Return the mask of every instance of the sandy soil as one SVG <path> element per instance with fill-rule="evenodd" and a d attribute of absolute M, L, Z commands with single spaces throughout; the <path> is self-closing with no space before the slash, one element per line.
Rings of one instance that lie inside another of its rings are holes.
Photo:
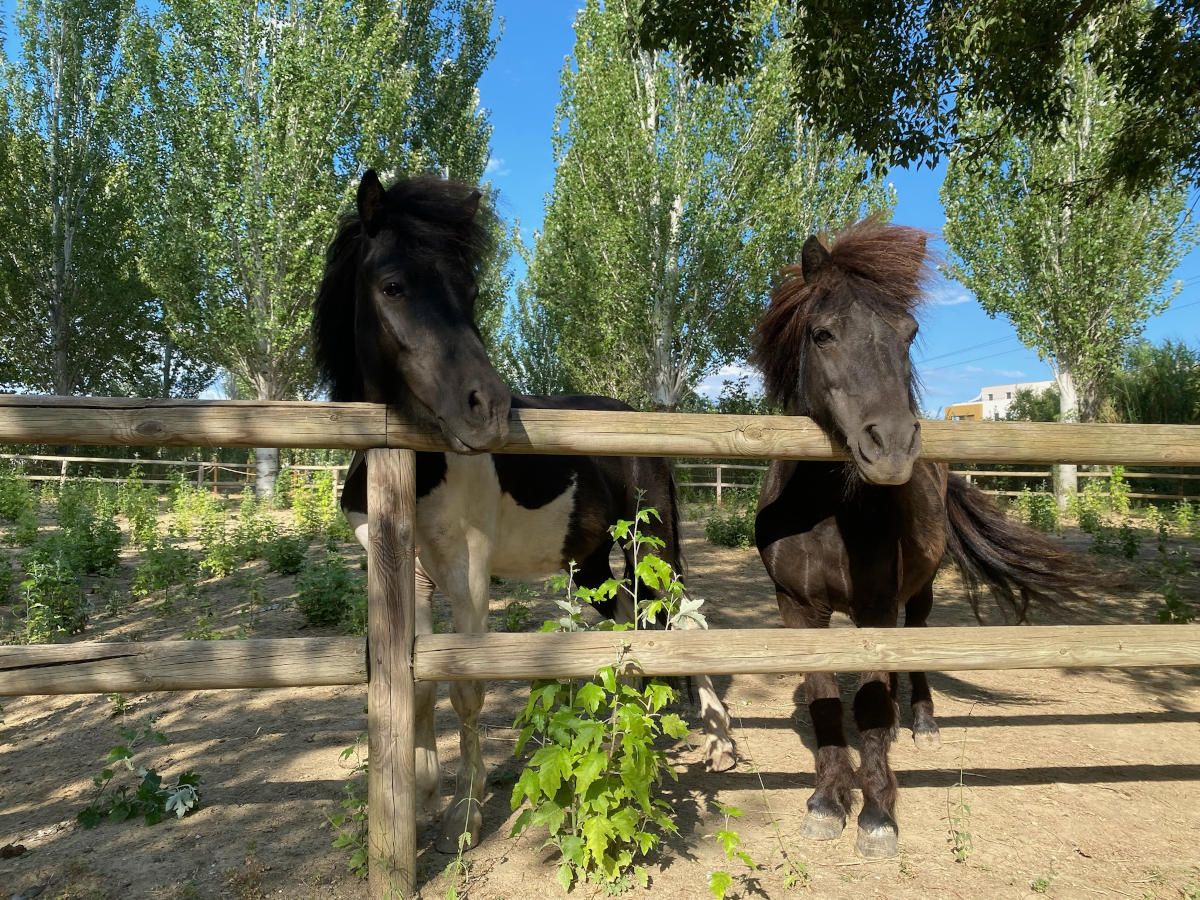
<path fill-rule="evenodd" d="M 734 720 L 741 761 L 732 773 L 705 775 L 696 737 L 671 751 L 681 777 L 668 793 L 681 831 L 651 868 L 654 897 L 702 898 L 713 868 L 732 868 L 736 896 L 889 897 L 1200 897 L 1200 670 L 971 672 L 931 675 L 943 747 L 921 753 L 903 728 L 891 754 L 900 784 L 901 856 L 870 863 L 853 856 L 854 825 L 838 840 L 814 844 L 797 836 L 814 769 L 806 711 L 798 703 L 798 677 L 742 676 L 717 680 Z M 364 898 L 365 884 L 346 872 L 346 851 L 333 849 L 326 817 L 336 812 L 353 762 L 338 757 L 365 729 L 365 687 L 160 693 L 131 697 L 122 716 L 103 695 L 5 699 L 0 736 L 0 848 L 21 844 L 25 852 L 0 860 L 0 898 Z M 533 833 L 510 840 L 509 792 L 518 771 L 510 726 L 525 689 L 520 683 L 495 683 L 484 713 L 486 753 L 492 768 L 482 844 L 467 855 L 468 879 L 443 873 L 449 860 L 432 849 L 433 827 L 425 823 L 420 850 L 422 897 L 443 897 L 451 886 L 475 899 L 559 896 L 551 857 Z M 150 716 L 172 742 L 148 752 L 147 762 L 169 777 L 191 767 L 203 776 L 203 806 L 193 816 L 147 828 L 133 822 L 84 830 L 74 823 L 121 720 L 138 724 Z M 773 596 L 755 552 L 712 548 L 692 526 L 686 544 L 692 592 L 706 598 L 713 628 L 770 627 L 778 623 Z M 1133 566 L 1098 558 L 1094 604 L 1039 616 L 1040 623 L 1150 622 L 1159 604 L 1146 570 L 1154 550 L 1148 547 Z M 83 638 L 109 640 L 178 638 L 194 623 L 195 609 L 164 616 L 148 600 L 108 614 L 99 609 Z M 252 636 L 311 635 L 290 602 L 293 579 L 265 576 L 267 607 L 256 615 Z M 729 867 L 711 836 L 721 823 L 716 801 L 745 810 L 736 826 L 759 871 Z M 206 585 L 201 596 L 217 629 L 231 634 L 248 621 L 243 599 L 231 582 Z M 970 624 L 973 619 L 955 574 L 942 572 L 931 625 Z M 445 795 L 452 790 L 458 755 L 456 724 L 443 688 L 437 709 Z M 497 627 L 516 586 L 498 585 L 492 603 Z M 804 884 L 785 889 L 784 854 L 806 874 Z M 956 861 L 951 830 L 971 844 L 962 861 Z M 548 615 L 547 596 L 537 594 L 533 621 Z M 1186 584 L 1190 600 L 1200 593 L 1195 577 Z M 842 680 L 847 700 L 855 683 L 852 675 Z"/>

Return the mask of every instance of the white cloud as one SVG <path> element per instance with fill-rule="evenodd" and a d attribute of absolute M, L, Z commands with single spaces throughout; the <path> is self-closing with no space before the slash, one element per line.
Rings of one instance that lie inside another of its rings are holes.
<path fill-rule="evenodd" d="M 931 285 L 927 293 L 927 303 L 932 306 L 954 306 L 974 302 L 975 296 L 958 282 L 942 279 Z"/>
<path fill-rule="evenodd" d="M 502 177 L 510 174 L 511 169 L 507 167 L 505 159 L 496 157 L 489 157 L 484 170 L 484 176 L 488 175 L 498 177 Z"/>
<path fill-rule="evenodd" d="M 716 372 L 710 375 L 701 381 L 696 388 L 697 393 L 715 401 L 719 396 L 722 388 L 726 382 L 734 381 L 741 377 L 748 377 L 748 389 L 751 394 L 760 394 L 764 391 L 760 374 L 753 368 L 743 363 L 737 363 L 723 366 Z"/>

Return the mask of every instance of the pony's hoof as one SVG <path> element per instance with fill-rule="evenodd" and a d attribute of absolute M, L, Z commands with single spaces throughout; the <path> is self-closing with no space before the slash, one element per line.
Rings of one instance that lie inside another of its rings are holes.
<path fill-rule="evenodd" d="M 893 818 L 886 814 L 871 814 L 869 809 L 865 815 L 860 815 L 858 829 L 856 848 L 858 855 L 868 859 L 882 859 L 894 857 L 898 854 L 898 828 Z"/>
<path fill-rule="evenodd" d="M 801 836 L 808 839 L 818 841 L 833 840 L 839 838 L 845 828 L 846 822 L 845 816 L 825 814 L 819 814 L 809 811 L 804 818 L 801 824 L 800 831 Z"/>
<path fill-rule="evenodd" d="M 898 856 L 898 835 L 894 830 L 882 828 L 871 831 L 859 828 L 856 846 L 856 851 L 859 856 L 869 859 L 884 859 Z"/>
<path fill-rule="evenodd" d="M 733 743 L 730 739 L 711 741 L 706 750 L 706 759 L 705 763 L 706 771 L 714 773 L 729 771 L 735 767 L 737 760 Z"/>
<path fill-rule="evenodd" d="M 914 728 L 913 733 L 913 740 L 917 748 L 923 751 L 938 750 L 941 746 L 940 732 L 936 725 L 930 727 Z"/>
<path fill-rule="evenodd" d="M 471 803 L 469 813 L 465 816 L 459 811 L 463 804 L 471 801 L 460 801 L 451 804 L 442 818 L 440 834 L 435 843 L 436 850 L 441 853 L 456 854 L 476 846 L 479 842 L 482 823 L 482 816 L 477 803 Z"/>

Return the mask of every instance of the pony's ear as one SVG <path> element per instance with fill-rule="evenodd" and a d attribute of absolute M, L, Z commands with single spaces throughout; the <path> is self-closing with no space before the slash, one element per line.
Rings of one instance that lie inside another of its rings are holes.
<path fill-rule="evenodd" d="M 802 248 L 801 261 L 802 274 L 805 282 L 810 282 L 830 258 L 830 254 L 816 235 L 810 235 Z"/>
<path fill-rule="evenodd" d="M 374 169 L 368 169 L 364 174 L 357 191 L 357 207 L 359 218 L 368 237 L 374 237 L 383 225 L 383 213 L 385 197 L 385 191 Z"/>
<path fill-rule="evenodd" d="M 474 219 L 478 213 L 481 205 L 482 195 L 480 191 L 474 189 L 465 200 L 463 204 L 464 211 L 467 213 L 469 219 Z"/>

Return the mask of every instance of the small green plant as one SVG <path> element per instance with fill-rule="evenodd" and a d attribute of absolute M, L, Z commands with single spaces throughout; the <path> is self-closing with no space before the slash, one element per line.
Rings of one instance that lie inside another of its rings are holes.
<path fill-rule="evenodd" d="M 11 560 L 6 557 L 0 557 L 0 604 L 7 604 L 12 598 L 12 590 L 14 586 L 15 579 L 15 575 Z"/>
<path fill-rule="evenodd" d="M 313 537 L 324 533 L 338 540 L 350 533 L 343 517 L 334 499 L 332 473 L 325 471 L 312 472 L 308 478 L 303 473 L 293 470 L 290 488 L 290 497 L 297 528 L 301 534 Z"/>
<path fill-rule="evenodd" d="M 1108 490 L 1110 507 L 1114 513 L 1124 516 L 1130 512 L 1131 505 L 1129 495 L 1131 491 L 1128 483 L 1124 477 L 1124 466 L 1112 466 L 1108 486 Z"/>
<path fill-rule="evenodd" d="M 282 535 L 271 540 L 263 545 L 263 556 L 266 561 L 269 570 L 284 575 L 296 575 L 301 569 L 307 553 L 308 543 L 307 539 L 298 535 Z"/>
<path fill-rule="evenodd" d="M 1136 559 L 1140 550 L 1141 540 L 1136 529 L 1127 523 L 1122 523 L 1118 530 L 1118 542 L 1121 555 L 1128 560 Z"/>
<path fill-rule="evenodd" d="M 743 814 L 741 810 L 733 806 L 717 803 L 715 805 L 724 820 L 723 827 L 712 836 L 722 848 L 727 861 L 739 860 L 752 871 L 757 871 L 760 867 L 742 847 L 741 835 L 730 827 L 730 818 L 740 818 Z M 734 874 L 726 870 L 717 870 L 710 873 L 708 889 L 712 896 L 720 900 L 726 896 L 734 881 Z"/>
<path fill-rule="evenodd" d="M 140 729 L 121 726 L 116 729 L 121 742 L 111 748 L 105 760 L 108 765 L 93 778 L 95 791 L 89 804 L 76 815 L 83 828 L 93 828 L 105 820 L 117 823 L 133 818 L 141 818 L 148 827 L 173 814 L 180 819 L 197 807 L 200 801 L 200 777 L 192 771 L 181 772 L 174 785 L 166 786 L 155 769 L 135 765 L 134 760 L 139 746 L 167 744 L 167 737 L 147 723 Z M 130 784 L 115 784 L 121 771 L 132 773 L 136 780 Z"/>
<path fill-rule="evenodd" d="M 170 544 L 160 538 L 144 550 L 131 582 L 130 592 L 138 599 L 142 599 L 156 592 L 178 584 L 193 581 L 198 577 L 199 569 L 195 555 L 187 549 Z"/>
<path fill-rule="evenodd" d="M 362 579 L 351 570 L 340 555 L 334 552 L 328 552 L 320 559 L 306 563 L 297 580 L 298 593 L 296 603 L 308 624 L 319 626 L 333 626 L 342 624 L 350 618 L 356 597 L 364 595 Z"/>
<path fill-rule="evenodd" d="M 1173 517 L 1175 526 L 1180 535 L 1187 535 L 1191 533 L 1197 521 L 1196 510 L 1188 500 L 1180 500 L 1175 505 L 1173 509 Z"/>
<path fill-rule="evenodd" d="M 1180 581 L 1192 572 L 1193 566 L 1186 548 L 1180 547 L 1170 553 L 1162 552 L 1157 569 L 1159 589 L 1164 604 L 1157 614 L 1158 621 L 1163 624 L 1189 624 L 1195 621 L 1197 611 L 1194 605 L 1187 600 Z"/>
<path fill-rule="evenodd" d="M 31 558 L 25 565 L 25 577 L 20 586 L 26 607 L 24 638 L 28 643 L 48 643 L 61 636 L 77 634 L 83 630 L 88 620 L 88 610 L 85 596 L 77 574 L 66 559 L 58 557 L 50 559 Z"/>
<path fill-rule="evenodd" d="M 33 545 L 39 537 L 39 527 L 36 515 L 33 510 L 29 509 L 20 512 L 7 534 L 6 542 L 19 547 L 28 547 Z"/>
<path fill-rule="evenodd" d="M 964 769 L 966 742 L 966 729 L 964 729 L 964 737 L 960 747 L 959 778 L 956 784 L 947 791 L 947 818 L 949 829 L 949 841 L 953 857 L 957 863 L 965 863 L 973 852 L 973 840 L 970 828 L 971 807 L 965 799 Z M 957 788 L 956 797 L 952 792 Z M 968 718 L 973 712 L 973 705 Z"/>
<path fill-rule="evenodd" d="M 1051 882 L 1051 877 L 1047 876 L 1042 876 L 1032 880 L 1030 884 L 1030 890 L 1035 893 L 1044 894 L 1047 892 Z"/>
<path fill-rule="evenodd" d="M 1103 518 L 1102 514 L 1107 502 L 1100 485 L 1093 479 L 1089 479 L 1083 490 L 1071 498 L 1070 504 L 1075 515 L 1080 529 L 1085 532 L 1094 536 L 1099 533 L 1103 525 Z"/>
<path fill-rule="evenodd" d="M 201 568 L 216 577 L 224 578 L 230 574 L 237 568 L 241 554 L 237 545 L 223 533 L 211 536 L 203 548 L 203 556 L 200 562 Z"/>
<path fill-rule="evenodd" d="M 557 880 L 564 890 L 591 880 L 611 893 L 638 884 L 645 888 L 649 876 L 638 860 L 656 849 L 664 835 L 677 831 L 667 803 L 653 794 L 665 777 L 678 777 L 655 742 L 662 735 L 681 739 L 689 728 L 677 714 L 662 711 L 676 697 L 672 687 L 651 679 L 638 688 L 628 675 L 637 666 L 623 648 L 612 665 L 604 666 L 587 682 L 544 681 L 533 684 L 528 702 L 514 724 L 520 730 L 515 753 L 521 757 L 529 744 L 537 746 L 512 791 L 511 804 L 513 811 L 525 805 L 511 831 L 514 836 L 531 827 L 545 827 L 548 844 L 558 850 Z M 574 586 L 572 573 L 558 582 L 566 589 L 566 597 L 555 601 L 565 615 L 544 625 L 542 630 L 585 630 L 582 603 L 613 600 L 623 591 L 632 605 L 635 622 L 618 625 L 610 621 L 599 626 L 611 630 L 624 630 L 665 618 L 669 625 L 689 618 L 702 623 L 698 601 L 687 600 L 677 573 L 651 551 L 661 549 L 663 541 L 640 530 L 657 512 L 640 508 L 632 521 L 619 521 L 610 531 L 638 561 L 632 583 L 612 579 L 593 589 Z M 643 599 L 641 584 L 656 590 L 656 598 Z"/>
<path fill-rule="evenodd" d="M 153 543 L 157 536 L 157 524 L 159 505 L 159 495 L 153 486 L 144 483 L 140 467 L 135 465 L 131 469 L 127 479 L 119 485 L 117 495 L 118 509 L 125 517 L 130 529 L 130 543 L 137 547 L 146 547 Z"/>
<path fill-rule="evenodd" d="M 1059 529 L 1058 508 L 1054 497 L 1044 493 L 1034 493 L 1026 487 L 1017 499 L 1017 508 L 1024 522 L 1034 529 L 1048 533 L 1056 533 Z"/>
<path fill-rule="evenodd" d="M 122 693 L 110 693 L 105 695 L 105 699 L 111 703 L 110 717 L 124 717 L 131 705 L 127 698 Z"/>
<path fill-rule="evenodd" d="M 210 616 L 206 614 L 201 614 L 183 634 L 183 639 L 209 641 L 222 639 L 223 635 L 214 628 Z"/>
<path fill-rule="evenodd" d="M 328 824 L 336 833 L 332 845 L 336 849 L 350 850 L 348 869 L 359 878 L 366 878 L 368 873 L 367 812 L 367 798 L 365 786 L 368 769 L 368 762 L 361 752 L 361 747 L 366 735 L 360 735 L 353 744 L 342 751 L 339 758 L 343 762 L 352 758 L 356 760 L 344 789 L 344 797 L 340 803 L 341 811 L 327 818 Z"/>
<path fill-rule="evenodd" d="M 34 498 L 28 482 L 17 477 L 16 471 L 9 465 L 0 466 L 0 521 L 13 523 L 18 521 L 23 514 L 32 514 L 35 510 Z"/>
<path fill-rule="evenodd" d="M 173 521 L 170 529 L 174 534 L 185 537 L 203 535 L 222 528 L 224 517 L 221 501 L 204 489 L 192 486 L 180 479 L 172 485 L 171 508 Z"/>
<path fill-rule="evenodd" d="M 715 545 L 741 549 L 753 546 L 756 511 L 747 507 L 714 512 L 705 522 L 705 534 L 709 542 Z"/>

